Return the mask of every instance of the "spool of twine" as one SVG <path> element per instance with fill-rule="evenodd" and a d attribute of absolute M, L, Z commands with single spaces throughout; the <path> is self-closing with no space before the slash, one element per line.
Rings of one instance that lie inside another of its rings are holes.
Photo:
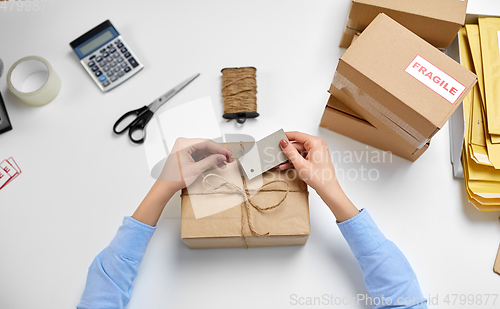
<path fill-rule="evenodd" d="M 245 122 L 247 118 L 253 118 L 258 117 L 256 97 L 257 92 L 256 75 L 256 68 L 252 67 L 244 67 L 240 68 L 225 68 L 221 70 L 222 74 L 222 95 L 224 103 L 224 113 L 223 118 L 230 120 L 235 118 L 240 125 Z"/>

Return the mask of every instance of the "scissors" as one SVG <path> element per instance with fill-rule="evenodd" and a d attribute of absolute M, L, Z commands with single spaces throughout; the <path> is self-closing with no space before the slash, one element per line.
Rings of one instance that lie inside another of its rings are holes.
<path fill-rule="evenodd" d="M 126 113 L 121 117 L 118 120 L 113 127 L 113 131 L 117 134 L 121 134 L 128 130 L 131 141 L 137 144 L 141 144 L 144 142 L 146 135 L 145 127 L 159 107 L 160 107 L 185 87 L 200 75 L 199 73 L 184 81 L 148 105 L 135 110 L 130 111 Z M 136 116 L 134 119 L 119 131 L 117 131 L 117 127 L 127 118 Z M 142 137 L 139 139 L 134 139 L 133 133 L 140 130 L 142 133 Z"/>

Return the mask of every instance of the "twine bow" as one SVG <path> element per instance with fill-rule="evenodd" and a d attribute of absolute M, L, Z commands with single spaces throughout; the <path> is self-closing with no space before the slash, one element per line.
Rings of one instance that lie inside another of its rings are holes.
<path fill-rule="evenodd" d="M 250 206 L 262 212 L 274 209 L 280 206 L 287 197 L 290 191 L 290 187 L 288 183 L 282 180 L 274 180 L 267 183 L 258 188 L 256 191 L 268 191 L 262 189 L 274 183 L 282 183 L 286 184 L 287 188 L 283 197 L 278 203 L 267 207 L 261 207 L 257 205 L 251 200 L 249 191 L 246 184 L 245 178 L 242 175 L 243 189 L 230 182 L 220 175 L 211 173 L 204 176 L 203 179 L 203 187 L 208 191 L 217 191 L 223 187 L 226 186 L 232 189 L 229 193 L 237 193 L 241 194 L 244 200 L 241 204 L 241 236 L 243 240 L 245 249 L 249 247 L 248 246 L 244 232 L 244 211 L 246 210 L 248 225 L 252 234 L 263 237 L 269 235 L 269 231 L 264 234 L 259 233 L 255 230 L 251 219 Z M 211 176 L 223 180 L 220 184 L 216 186 L 212 185 L 208 180 Z M 281 190 L 268 190 L 271 191 L 283 191 Z"/>

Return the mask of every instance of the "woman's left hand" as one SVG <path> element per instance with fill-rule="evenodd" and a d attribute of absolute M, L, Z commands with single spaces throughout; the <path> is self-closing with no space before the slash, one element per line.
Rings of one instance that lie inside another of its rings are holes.
<path fill-rule="evenodd" d="M 158 180 L 163 181 L 172 182 L 171 184 L 176 191 L 188 186 L 194 182 L 198 176 L 208 169 L 217 166 L 224 169 L 227 164 L 235 160 L 230 157 L 233 153 L 222 145 L 211 140 L 203 139 L 198 139 L 178 138 L 175 143 L 171 153 L 168 157 Z"/>

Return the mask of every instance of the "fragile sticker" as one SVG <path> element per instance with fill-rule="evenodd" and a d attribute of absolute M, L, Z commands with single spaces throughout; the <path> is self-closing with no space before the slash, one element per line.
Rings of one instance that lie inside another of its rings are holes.
<path fill-rule="evenodd" d="M 409 74 L 445 99 L 452 104 L 456 103 L 462 94 L 466 89 L 466 87 L 450 76 L 423 58 L 419 55 L 417 55 L 404 71 Z"/>

